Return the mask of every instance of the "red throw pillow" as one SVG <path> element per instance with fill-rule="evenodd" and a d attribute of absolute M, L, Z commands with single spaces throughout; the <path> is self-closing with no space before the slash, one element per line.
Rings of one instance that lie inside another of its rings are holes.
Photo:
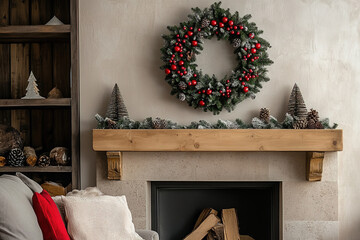
<path fill-rule="evenodd" d="M 47 191 L 43 190 L 40 194 L 35 192 L 32 199 L 33 201 L 33 207 L 37 217 L 39 225 L 42 231 L 44 240 L 71 240 L 67 232 L 63 221 L 57 206 L 50 196 Z"/>

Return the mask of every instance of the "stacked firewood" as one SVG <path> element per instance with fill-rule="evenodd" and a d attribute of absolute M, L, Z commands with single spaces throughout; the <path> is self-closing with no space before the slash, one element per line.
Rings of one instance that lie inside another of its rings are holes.
<path fill-rule="evenodd" d="M 238 221 L 235 208 L 227 209 L 223 209 L 221 213 L 221 220 L 218 215 L 218 211 L 211 208 L 207 208 L 202 211 L 197 220 L 194 227 L 193 231 L 183 239 L 186 240 L 241 240 L 254 240 L 253 238 L 247 235 L 239 235 Z"/>

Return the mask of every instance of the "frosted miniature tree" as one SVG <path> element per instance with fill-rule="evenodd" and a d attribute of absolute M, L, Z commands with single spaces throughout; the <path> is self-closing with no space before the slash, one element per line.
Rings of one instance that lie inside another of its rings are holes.
<path fill-rule="evenodd" d="M 29 82 L 27 87 L 26 90 L 27 91 L 25 97 L 21 98 L 24 99 L 44 99 L 44 97 L 40 96 L 38 86 L 36 82 L 37 81 L 32 71 L 31 71 L 30 75 L 28 79 L 28 83 Z"/>
<path fill-rule="evenodd" d="M 113 89 L 109 104 L 107 109 L 106 116 L 108 118 L 116 122 L 117 121 L 124 117 L 128 117 L 129 115 L 126 107 L 120 92 L 119 88 L 117 84 L 116 83 Z"/>

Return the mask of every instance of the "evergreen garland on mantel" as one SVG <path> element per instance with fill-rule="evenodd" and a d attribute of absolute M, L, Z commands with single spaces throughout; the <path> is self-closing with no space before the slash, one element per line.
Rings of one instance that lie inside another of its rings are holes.
<path fill-rule="evenodd" d="M 294 119 L 290 114 L 286 113 L 285 119 L 283 122 L 279 122 L 279 121 L 271 115 L 268 122 L 256 117 L 252 119 L 251 123 L 246 123 L 239 119 L 234 120 L 236 121 L 224 120 L 219 120 L 215 123 L 210 123 L 204 120 L 201 120 L 197 122 L 192 122 L 188 125 L 183 125 L 167 120 L 158 118 L 154 119 L 150 117 L 142 121 L 137 121 L 133 120 L 128 117 L 123 117 L 118 121 L 114 121 L 108 118 L 103 118 L 98 114 L 94 115 L 98 123 L 97 129 L 165 129 L 293 129 Z M 327 118 L 320 121 L 324 129 L 334 129 L 338 126 L 336 123 L 331 126 L 328 118 Z"/>

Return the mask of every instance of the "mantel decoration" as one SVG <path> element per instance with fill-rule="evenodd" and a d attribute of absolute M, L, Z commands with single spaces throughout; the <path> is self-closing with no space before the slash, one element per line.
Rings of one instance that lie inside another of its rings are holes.
<path fill-rule="evenodd" d="M 130 119 L 126 107 L 122 98 L 117 84 L 115 84 L 105 118 L 104 118 L 98 114 L 94 115 L 98 123 L 97 129 L 335 129 L 337 124 L 330 125 L 328 117 L 320 121 L 318 112 L 312 108 L 308 113 L 299 87 L 295 83 L 289 98 L 288 109 L 283 122 L 279 121 L 274 117 L 270 115 L 270 110 L 266 108 L 261 108 L 260 110 L 259 117 L 254 117 L 250 123 L 246 123 L 240 119 L 236 119 L 235 121 L 225 120 L 219 120 L 213 124 L 203 120 L 196 122 L 192 122 L 188 125 L 181 125 L 169 120 L 149 117 L 142 121 L 137 121 Z"/>
<path fill-rule="evenodd" d="M 105 118 L 96 113 L 95 117 L 98 122 L 98 129 L 93 130 L 93 150 L 98 151 L 106 151 L 108 170 L 108 180 L 122 180 L 123 174 L 123 157 L 122 152 L 158 151 L 162 152 L 175 151 L 214 151 L 218 152 L 227 151 L 302 151 L 306 152 L 306 180 L 311 181 L 321 181 L 323 169 L 323 160 L 326 152 L 341 151 L 343 147 L 342 130 L 313 130 L 317 129 L 335 129 L 337 124 L 330 126 L 328 119 L 320 120 L 318 112 L 312 109 L 308 112 L 299 87 L 295 84 L 289 97 L 288 108 L 284 121 L 279 121 L 270 114 L 270 110 L 262 107 L 258 117 L 254 117 L 250 123 L 246 123 L 239 119 L 234 121 L 220 120 L 213 124 L 203 120 L 186 125 L 180 125 L 171 121 L 159 118 L 147 118 L 142 121 L 135 121 L 129 118 L 125 105 L 117 85 L 114 88 Z M 170 130 L 156 130 L 158 129 L 172 129 Z M 229 131 L 221 129 L 234 129 Z M 303 131 L 297 129 L 308 129 Z M 269 131 L 265 129 L 275 129 Z"/>
<path fill-rule="evenodd" d="M 266 75 L 267 69 L 264 67 L 273 63 L 269 58 L 266 50 L 271 46 L 266 40 L 259 36 L 264 32 L 258 29 L 255 23 L 249 21 L 252 15 L 246 15 L 241 18 L 238 12 L 231 14 L 229 9 L 220 8 L 221 2 L 218 2 L 203 10 L 196 8 L 192 8 L 193 14 L 189 14 L 189 21 L 180 23 L 178 26 L 167 26 L 171 34 L 163 35 L 165 44 L 161 51 L 164 64 L 161 68 L 165 71 L 166 76 L 165 80 L 172 86 L 171 94 L 178 97 L 180 101 L 186 101 L 190 106 L 218 114 L 224 109 L 231 111 L 234 109 L 235 105 L 249 97 L 255 98 L 255 94 L 260 91 L 261 83 L 270 80 Z M 195 62 L 196 55 L 201 53 L 203 41 L 205 39 L 211 39 L 216 36 L 217 40 L 228 40 L 235 49 L 233 53 L 237 56 L 238 63 L 229 76 L 225 76 L 219 80 L 214 75 L 210 76 L 197 69 Z"/>

